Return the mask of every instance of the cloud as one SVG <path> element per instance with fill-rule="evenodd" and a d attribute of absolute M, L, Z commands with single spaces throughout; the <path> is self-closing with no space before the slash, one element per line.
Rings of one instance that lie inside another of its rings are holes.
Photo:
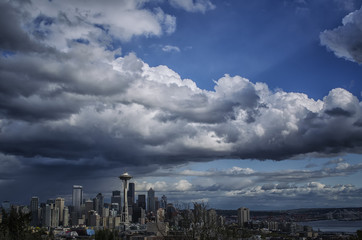
<path fill-rule="evenodd" d="M 362 63 L 362 7 L 358 10 L 352 12 L 343 18 L 342 23 L 343 25 L 336 28 L 332 30 L 326 30 L 320 34 L 320 40 L 322 45 L 326 46 L 329 50 L 333 51 L 336 56 L 340 57 L 353 62 Z"/>
<path fill-rule="evenodd" d="M 262 83 L 253 83 L 243 77 L 226 75 L 215 82 L 215 91 L 200 90 L 192 80 L 182 78 L 166 66 L 151 67 L 133 54 L 113 59 L 113 52 L 77 43 L 65 54 L 46 55 L 20 54 L 0 59 L 2 68 L 1 73 L 4 79 L 11 79 L 10 84 L 1 85 L 0 104 L 2 116 L 0 141 L 1 145 L 0 149 L 3 153 L 31 157 L 37 156 L 73 160 L 81 158 L 102 158 L 107 161 L 133 165 L 152 164 L 177 164 L 191 160 L 204 161 L 222 157 L 268 159 L 284 159 L 302 154 L 327 154 L 341 152 L 360 152 L 361 128 L 354 123 L 361 121 L 361 107 L 357 98 L 344 89 L 334 89 L 322 100 L 315 101 L 302 93 L 272 92 Z"/>
<path fill-rule="evenodd" d="M 267 188 L 261 186 L 257 186 L 239 191 L 233 191 L 226 194 L 232 198 L 239 199 L 241 198 L 245 201 L 247 201 L 253 205 L 254 204 L 261 206 L 267 202 L 269 204 L 264 206 L 268 208 L 273 208 L 274 206 L 278 206 L 278 202 L 282 199 L 286 209 L 296 208 L 300 207 L 299 203 L 303 201 L 304 207 L 328 207 L 336 205 L 341 206 L 347 206 L 345 200 L 348 199 L 355 204 L 362 199 L 360 195 L 362 189 L 352 185 L 347 184 L 345 185 L 338 185 L 330 186 L 317 182 L 310 182 L 305 185 L 297 186 L 291 186 L 283 188 L 279 188 L 276 186 L 271 186 Z"/>
<path fill-rule="evenodd" d="M 162 47 L 162 50 L 165 52 L 180 52 L 180 48 L 176 46 L 168 45 L 166 45 Z"/>
<path fill-rule="evenodd" d="M 76 3 L 69 1 L 41 1 L 35 0 L 30 3 L 23 4 L 17 1 L 0 4 L 2 14 L 3 22 L 11 23 L 0 25 L 1 36 L 0 41 L 0 47 L 8 49 L 26 48 L 35 50 L 39 48 L 39 43 L 56 48 L 63 51 L 67 51 L 74 40 L 79 42 L 112 46 L 113 39 L 118 39 L 124 41 L 128 41 L 135 36 L 144 36 L 149 37 L 156 36 L 160 36 L 164 33 L 170 34 L 174 32 L 176 28 L 176 18 L 163 12 L 161 8 L 158 7 L 153 10 L 143 8 L 146 1 L 141 0 L 131 1 L 120 1 L 110 0 L 105 3 L 94 0 L 88 1 L 77 1 Z M 25 27 L 20 26 L 22 22 L 24 23 Z M 21 43 L 18 39 L 22 39 Z"/>
<path fill-rule="evenodd" d="M 127 41 L 136 36 L 149 37 L 172 33 L 175 29 L 175 18 L 163 12 L 160 8 L 146 9 L 143 1 L 117 1 L 115 7 L 95 1 L 90 1 L 83 5 L 83 0 L 69 6 L 66 1 L 35 1 L 21 7 L 14 1 L 10 3 L 1 3 L 0 16 L 11 20 L 8 25 L 0 24 L 0 111 L 0 161 L 5 170 L 16 166 L 19 172 L 7 172 L 6 179 L 15 179 L 7 187 L 16 189 L 18 196 L 25 189 L 37 191 L 34 182 L 38 183 L 46 193 L 59 188 L 65 177 L 69 182 L 83 184 L 87 180 L 116 174 L 120 169 L 126 167 L 142 173 L 151 172 L 160 167 L 168 168 L 194 161 L 208 161 L 221 158 L 246 159 L 267 159 L 282 160 L 307 154 L 316 156 L 343 153 L 361 153 L 362 125 L 361 104 L 357 98 L 343 88 L 332 89 L 322 100 L 315 100 L 302 93 L 269 90 L 266 84 L 253 82 L 240 76 L 225 75 L 216 81 L 213 90 L 200 89 L 192 79 L 185 79 L 167 66 L 151 66 L 132 53 L 122 55 L 113 40 Z M 181 173 L 186 177 L 217 174 L 222 180 L 234 176 L 229 182 L 220 183 L 213 180 L 192 182 L 188 179 L 179 179 L 170 188 L 181 190 L 203 189 L 210 192 L 216 189 L 232 189 L 249 187 L 255 181 L 263 180 L 254 169 L 236 167 L 226 171 L 201 173 L 192 170 Z M 330 170 L 285 172 L 280 175 L 264 174 L 272 181 L 283 183 L 292 180 L 297 182 L 309 177 L 314 180 L 326 175 L 341 175 L 354 171 L 351 165 L 344 164 Z M 162 188 L 167 183 L 160 182 L 152 186 Z M 192 2 L 194 7 L 198 4 L 210 2 Z M 148 189 L 147 181 L 141 189 Z"/>
<path fill-rule="evenodd" d="M 170 5 L 176 8 L 180 8 L 186 11 L 191 12 L 200 12 L 205 13 L 206 11 L 215 9 L 215 5 L 210 2 L 212 1 L 206 0 L 169 0 Z"/>

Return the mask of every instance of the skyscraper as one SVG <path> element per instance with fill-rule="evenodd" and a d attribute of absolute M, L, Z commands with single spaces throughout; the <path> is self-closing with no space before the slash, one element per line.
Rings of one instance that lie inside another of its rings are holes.
<path fill-rule="evenodd" d="M 128 199 L 128 204 L 133 205 L 135 202 L 135 183 L 129 183 L 129 187 L 127 195 Z"/>
<path fill-rule="evenodd" d="M 47 227 L 51 227 L 52 226 L 51 224 L 52 216 L 53 204 L 46 204 L 44 209 L 43 210 L 43 216 L 44 222 L 43 226 Z"/>
<path fill-rule="evenodd" d="M 65 227 L 69 226 L 69 210 L 67 206 L 65 206 L 63 212 L 63 223 L 62 223 L 64 227 Z"/>
<path fill-rule="evenodd" d="M 65 202 L 64 198 L 62 198 L 58 197 L 57 199 L 56 197 L 55 204 L 55 208 L 56 206 L 59 210 L 59 224 L 63 225 L 64 221 L 64 202 Z"/>
<path fill-rule="evenodd" d="M 103 213 L 104 199 L 103 195 L 100 193 L 98 193 L 96 197 L 93 201 L 94 209 L 99 215 L 101 217 L 103 217 Z"/>
<path fill-rule="evenodd" d="M 118 213 L 120 213 L 121 207 L 121 191 L 112 191 L 111 203 L 116 203 L 118 204 L 118 208 L 116 209 Z"/>
<path fill-rule="evenodd" d="M 72 205 L 74 209 L 74 212 L 78 213 L 79 216 L 81 211 L 81 206 L 83 199 L 83 193 L 82 186 L 76 185 L 73 186 L 72 201 Z"/>
<path fill-rule="evenodd" d="M 145 210 L 146 210 L 146 196 L 144 194 L 140 194 L 139 196 L 138 194 L 137 206 Z"/>
<path fill-rule="evenodd" d="M 155 192 L 151 187 L 148 191 L 147 202 L 147 211 L 150 212 L 155 212 Z"/>
<path fill-rule="evenodd" d="M 244 223 L 246 223 L 250 221 L 250 212 L 248 208 L 242 207 L 237 210 L 238 216 L 238 222 L 239 226 L 244 226 Z"/>
<path fill-rule="evenodd" d="M 30 204 L 30 209 L 32 218 L 31 221 L 31 225 L 33 226 L 37 226 L 39 223 L 38 215 L 39 211 L 38 208 L 39 210 L 39 198 L 35 196 L 33 197 L 32 198 Z"/>

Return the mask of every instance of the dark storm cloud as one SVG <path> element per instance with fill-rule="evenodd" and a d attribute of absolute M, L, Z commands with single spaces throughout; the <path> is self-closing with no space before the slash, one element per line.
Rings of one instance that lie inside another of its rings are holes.
<path fill-rule="evenodd" d="M 29 35 L 25 33 L 21 27 L 21 12 L 15 8 L 11 5 L 2 1 L 0 4 L 0 49 L 11 51 L 36 51 L 42 49 L 41 45 L 38 44 L 30 39 Z"/>

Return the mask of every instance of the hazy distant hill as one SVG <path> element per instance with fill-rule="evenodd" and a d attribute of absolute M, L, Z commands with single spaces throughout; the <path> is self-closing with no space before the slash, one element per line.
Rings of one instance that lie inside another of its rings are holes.
<path fill-rule="evenodd" d="M 340 220 L 362 220 L 362 207 L 358 207 L 356 208 L 318 208 L 298 209 L 286 210 L 264 211 L 250 211 L 251 218 L 257 220 L 261 220 L 272 219 L 276 220 L 297 221 L 323 220 L 333 219 Z M 237 215 L 237 210 L 216 210 L 219 215 L 227 216 L 228 217 Z"/>

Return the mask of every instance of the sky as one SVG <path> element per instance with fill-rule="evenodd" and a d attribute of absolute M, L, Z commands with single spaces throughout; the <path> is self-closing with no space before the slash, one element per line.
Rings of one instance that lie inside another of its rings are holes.
<path fill-rule="evenodd" d="M 0 202 L 7 200 L 17 204 L 29 204 L 31 196 L 38 196 L 43 203 L 49 198 L 62 197 L 71 205 L 72 185 L 83 185 L 85 198 L 94 198 L 99 191 L 109 200 L 112 191 L 122 187 L 118 176 L 126 171 L 133 176 L 137 194 L 144 194 L 151 186 L 158 196 L 166 195 L 170 203 L 206 202 L 210 208 L 236 209 L 242 206 L 255 210 L 273 210 L 318 207 L 360 207 L 362 197 L 362 0 L 228 0 L 224 1 L 210 0 L 51 0 L 0 0 Z"/>

